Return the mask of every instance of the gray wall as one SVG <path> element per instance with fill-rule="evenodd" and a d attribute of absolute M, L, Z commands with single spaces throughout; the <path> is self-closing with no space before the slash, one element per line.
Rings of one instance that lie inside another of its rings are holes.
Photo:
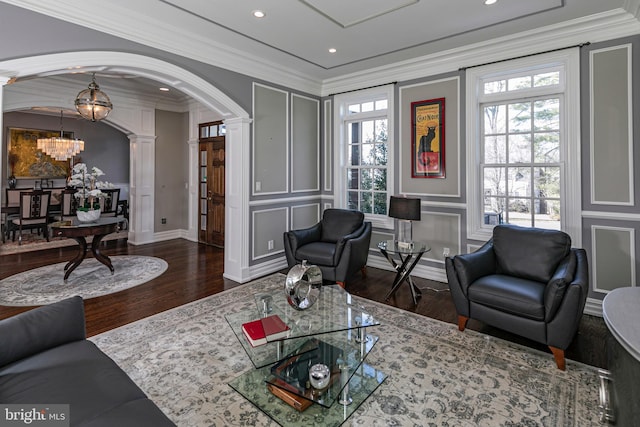
<path fill-rule="evenodd" d="M 120 199 L 128 199 L 129 173 L 129 140 L 126 135 L 111 126 L 98 122 L 93 122 L 83 119 L 64 118 L 62 124 L 65 132 L 73 132 L 75 137 L 83 139 L 85 143 L 85 149 L 76 158 L 87 164 L 88 168 L 95 166 L 103 170 L 105 175 L 102 179 L 112 183 L 121 189 Z M 8 138 L 8 128 L 19 128 L 60 131 L 60 118 L 56 116 L 17 112 L 3 113 L 4 136 Z M 18 180 L 18 187 L 33 187 L 33 180 Z M 3 166 L 7 164 L 7 152 L 3 150 L 2 156 Z M 2 176 L 2 187 L 6 187 L 7 176 Z M 64 180 L 57 180 L 56 185 L 64 185 Z M 4 169 L 9 174 L 9 169 L 7 165 Z"/>
<path fill-rule="evenodd" d="M 188 113 L 179 113 L 156 110 L 155 122 L 156 126 L 155 171 L 155 209 L 154 228 L 156 232 L 188 228 L 188 191 L 186 187 L 188 183 L 188 157 L 189 117 Z M 162 224 L 162 218 L 166 218 L 166 224 Z"/>

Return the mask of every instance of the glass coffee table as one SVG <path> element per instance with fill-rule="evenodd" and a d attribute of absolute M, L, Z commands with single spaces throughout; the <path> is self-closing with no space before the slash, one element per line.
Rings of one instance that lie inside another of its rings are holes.
<path fill-rule="evenodd" d="M 305 310 L 296 310 L 288 304 L 282 290 L 255 295 L 255 309 L 245 310 L 224 316 L 256 369 L 247 372 L 228 384 L 275 421 L 284 426 L 301 426 L 301 419 L 327 426 L 338 426 L 345 422 L 382 382 L 386 379 L 387 375 L 366 363 L 365 359 L 378 341 L 378 337 L 368 333 L 368 328 L 378 326 L 379 322 L 362 308 L 352 302 L 351 295 L 338 286 L 323 286 L 317 303 Z M 256 347 L 251 346 L 242 332 L 242 324 L 276 313 L 290 328 L 289 334 L 284 338 Z M 317 362 L 329 367 L 330 378 L 327 386 L 317 389 L 310 385 L 309 370 Z M 307 409 L 298 411 L 275 395 L 282 393 Z"/>

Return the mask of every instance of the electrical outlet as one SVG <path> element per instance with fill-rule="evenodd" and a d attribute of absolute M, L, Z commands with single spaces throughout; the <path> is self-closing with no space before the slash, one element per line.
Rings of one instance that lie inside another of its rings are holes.
<path fill-rule="evenodd" d="M 167 223 L 167 219 L 165 218 L 161 218 L 161 222 L 162 224 L 166 224 Z"/>
<path fill-rule="evenodd" d="M 268 243 L 268 250 L 273 250 L 274 248 L 274 240 L 269 240 Z"/>
<path fill-rule="evenodd" d="M 443 257 L 448 257 L 450 254 L 450 249 L 446 247 L 443 250 Z"/>

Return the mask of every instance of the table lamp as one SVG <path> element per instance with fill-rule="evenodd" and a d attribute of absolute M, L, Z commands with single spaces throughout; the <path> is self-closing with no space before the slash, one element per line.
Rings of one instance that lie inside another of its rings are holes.
<path fill-rule="evenodd" d="M 399 247 L 404 248 L 410 247 L 412 240 L 412 221 L 419 221 L 421 218 L 421 206 L 420 208 L 421 199 L 417 198 L 412 198 L 391 196 L 390 200 L 388 216 L 396 219 L 395 229 L 396 231 L 396 238 Z"/>

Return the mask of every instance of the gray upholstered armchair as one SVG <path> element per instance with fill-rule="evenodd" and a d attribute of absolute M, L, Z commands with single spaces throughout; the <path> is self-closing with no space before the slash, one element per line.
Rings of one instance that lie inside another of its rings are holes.
<path fill-rule="evenodd" d="M 310 228 L 299 230 L 292 230 L 284 233 L 284 244 L 287 261 L 290 268 L 306 259 L 309 264 L 316 265 L 322 270 L 323 280 L 334 281 L 344 288 L 347 278 L 360 269 L 365 276 L 372 228 L 371 222 L 365 222 L 363 213 L 355 210 L 333 209 L 326 209 L 321 221 Z"/>
<path fill-rule="evenodd" d="M 473 253 L 454 256 L 445 260 L 448 282 L 458 315 L 458 328 L 463 331 L 469 318 L 476 319 L 499 328 L 547 345 L 553 353 L 558 369 L 565 370 L 564 352 L 571 342 L 578 328 L 585 304 L 589 286 L 588 265 L 585 249 L 571 248 L 570 235 L 560 231 L 521 227 L 510 225 L 499 225 L 493 229 L 493 238 Z"/>

